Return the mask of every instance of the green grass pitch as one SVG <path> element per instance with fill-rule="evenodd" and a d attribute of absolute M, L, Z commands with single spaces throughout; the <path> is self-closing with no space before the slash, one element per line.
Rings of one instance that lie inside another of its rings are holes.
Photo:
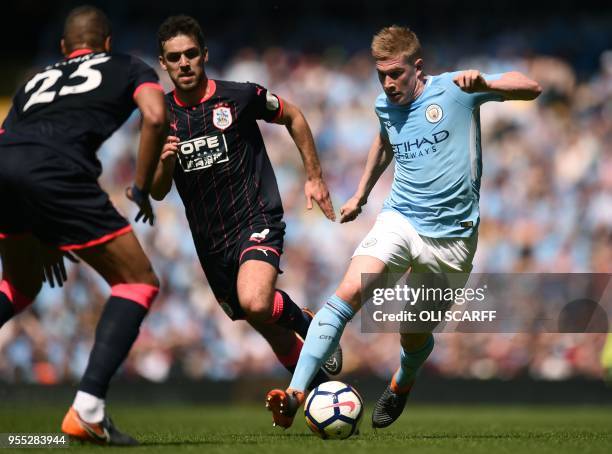
<path fill-rule="evenodd" d="M 301 414 L 297 418 L 293 428 L 287 431 L 271 427 L 271 417 L 263 407 L 237 405 L 216 406 L 142 405 L 121 406 L 114 404 L 108 409 L 118 427 L 139 439 L 143 446 L 128 448 L 129 452 L 158 453 L 253 453 L 280 454 L 330 452 L 349 454 L 381 452 L 400 453 L 499 453 L 519 454 L 564 453 L 580 454 L 612 452 L 612 409 L 603 407 L 529 407 L 483 406 L 408 406 L 403 416 L 392 426 L 385 430 L 374 431 L 369 425 L 371 405 L 367 405 L 360 435 L 347 440 L 322 441 L 309 432 Z M 0 433 L 15 432 L 57 432 L 66 407 L 33 407 L 20 404 L 0 404 Z M 126 448 L 109 448 L 73 443 L 69 449 L 37 449 L 33 452 L 106 452 L 125 451 Z M 0 448 L 0 454 L 27 451 Z"/>

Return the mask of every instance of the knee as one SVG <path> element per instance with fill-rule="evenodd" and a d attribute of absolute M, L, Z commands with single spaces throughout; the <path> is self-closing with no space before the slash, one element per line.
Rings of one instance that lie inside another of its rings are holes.
<path fill-rule="evenodd" d="M 260 294 L 252 293 L 248 293 L 239 297 L 240 301 L 240 304 L 246 315 L 247 319 L 257 322 L 266 322 L 270 320 L 272 316 L 272 297 L 267 297 Z"/>
<path fill-rule="evenodd" d="M 126 275 L 121 280 L 120 284 L 143 284 L 158 288 L 160 285 L 160 281 L 158 277 L 150 264 L 149 265 L 138 270 L 134 270 Z"/>
<path fill-rule="evenodd" d="M 346 279 L 341 282 L 335 293 L 339 297 L 343 300 L 348 303 L 355 309 L 359 309 L 361 300 L 361 282 L 349 279 Z"/>
<path fill-rule="evenodd" d="M 152 268 L 151 266 L 144 275 L 141 282 L 145 284 L 149 285 L 153 287 L 159 288 L 161 284 L 159 279 L 157 275 Z"/>

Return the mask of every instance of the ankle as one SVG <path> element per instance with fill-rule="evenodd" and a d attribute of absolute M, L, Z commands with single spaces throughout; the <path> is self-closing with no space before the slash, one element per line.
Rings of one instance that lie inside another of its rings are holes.
<path fill-rule="evenodd" d="M 105 412 L 105 400 L 83 391 L 77 391 L 75 399 L 73 403 L 73 407 L 76 411 L 81 419 L 88 423 L 98 423 L 103 420 Z"/>
<path fill-rule="evenodd" d="M 389 386 L 391 390 L 394 393 L 399 395 L 404 394 L 408 394 L 411 390 L 414 384 L 414 379 L 410 380 L 407 384 L 403 385 L 399 385 L 396 380 L 397 371 L 393 376 L 391 382 Z"/>

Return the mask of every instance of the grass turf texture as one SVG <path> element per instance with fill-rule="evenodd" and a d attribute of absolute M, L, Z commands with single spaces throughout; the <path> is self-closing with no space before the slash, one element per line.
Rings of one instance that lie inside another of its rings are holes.
<path fill-rule="evenodd" d="M 161 453 L 205 452 L 210 453 L 250 453 L 283 454 L 324 452 L 350 452 L 350 454 L 380 452 L 410 452 L 420 454 L 446 452 L 533 454 L 538 453 L 591 453 L 612 452 L 612 409 L 604 407 L 512 407 L 482 406 L 413 406 L 409 405 L 401 418 L 389 429 L 374 431 L 370 426 L 370 412 L 366 411 L 359 436 L 344 440 L 323 441 L 317 438 L 307 429 L 301 412 L 292 428 L 287 431 L 271 427 L 271 416 L 263 407 L 234 405 L 220 406 L 168 406 L 152 405 L 124 406 L 114 405 L 110 407 L 111 415 L 118 427 L 139 439 L 143 446 L 129 448 L 130 452 Z M 0 433 L 58 432 L 65 407 L 28 407 L 22 404 L 0 405 Z M 125 451 L 126 448 L 106 448 L 76 442 L 72 444 L 68 451 L 79 452 Z M 38 448 L 35 452 L 52 452 L 56 454 L 67 451 Z M 1 449 L 0 453 L 25 452 L 21 449 Z"/>

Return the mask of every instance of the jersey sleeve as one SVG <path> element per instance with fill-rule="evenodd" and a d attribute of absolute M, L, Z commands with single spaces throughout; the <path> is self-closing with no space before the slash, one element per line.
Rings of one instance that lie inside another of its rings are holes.
<path fill-rule="evenodd" d="M 374 110 L 378 120 L 379 124 L 379 132 L 381 136 L 388 138 L 388 133 L 386 124 L 389 122 L 388 117 L 389 116 L 384 113 L 382 108 L 386 105 L 386 95 L 383 93 L 376 98 Z"/>
<path fill-rule="evenodd" d="M 247 83 L 251 95 L 250 101 L 252 112 L 254 113 L 255 119 L 262 119 L 268 122 L 272 122 L 278 119 L 282 115 L 283 109 L 283 104 L 281 99 L 276 95 L 268 91 L 267 89 L 260 85 L 252 83 Z"/>
<path fill-rule="evenodd" d="M 138 58 L 131 57 L 129 76 L 129 87 L 131 90 L 134 97 L 142 87 L 149 86 L 157 88 L 163 92 L 163 88 L 160 84 L 158 75 L 151 67 Z"/>
<path fill-rule="evenodd" d="M 485 103 L 491 101 L 501 102 L 504 101 L 504 96 L 496 92 L 487 92 L 467 93 L 460 89 L 453 81 L 454 77 L 460 73 L 458 70 L 457 72 L 449 73 L 446 82 L 447 86 L 449 86 L 452 93 L 459 102 L 469 108 L 476 108 Z M 485 80 L 492 81 L 499 79 L 504 73 L 490 74 L 481 73 Z"/>
<path fill-rule="evenodd" d="M 388 140 L 388 132 L 386 127 L 385 126 L 385 120 L 378 115 L 378 110 L 377 112 L 377 116 L 379 123 L 379 131 L 380 135 L 387 138 Z"/>

